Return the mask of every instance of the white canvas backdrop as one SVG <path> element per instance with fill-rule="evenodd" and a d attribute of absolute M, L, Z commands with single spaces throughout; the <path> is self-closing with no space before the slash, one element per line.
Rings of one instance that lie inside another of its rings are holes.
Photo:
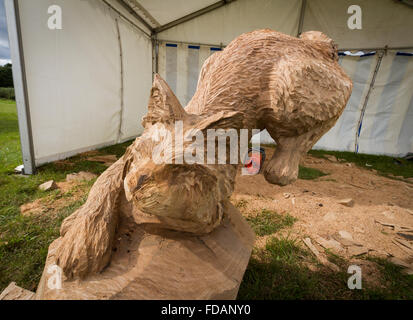
<path fill-rule="evenodd" d="M 217 0 L 190 0 L 192 1 L 184 0 L 128 0 L 133 3 L 135 1 L 144 7 L 146 11 L 148 11 L 160 25 L 163 25 L 199 10 L 204 8 L 217 2 Z"/>
<path fill-rule="evenodd" d="M 340 48 L 359 48 L 363 49 L 374 48 L 382 48 L 386 45 L 390 47 L 413 47 L 413 38 L 410 33 L 413 28 L 413 8 L 399 2 L 390 0 L 308 0 L 304 20 L 303 31 L 316 30 L 324 32 L 338 44 Z M 346 10 L 352 5 L 359 5 L 362 11 L 362 29 L 350 30 L 347 25 L 347 21 L 350 16 Z"/>
<path fill-rule="evenodd" d="M 299 19 L 301 7 L 301 0 L 237 0 L 206 14 L 174 27 L 159 33 L 158 38 L 164 40 L 210 44 L 219 44 L 222 42 L 225 46 L 236 37 L 242 33 L 264 28 L 270 28 L 288 34 L 296 36 L 298 29 Z M 169 7 L 173 7 L 175 1 L 162 1 L 162 9 L 167 13 Z"/>
<path fill-rule="evenodd" d="M 358 152 L 362 153 L 396 155 L 404 155 L 413 151 L 413 55 L 394 51 L 389 51 L 384 56 L 378 73 L 362 120 L 358 148 Z"/>
<path fill-rule="evenodd" d="M 339 58 L 339 63 L 347 74 L 353 81 L 353 88 L 352 93 L 345 109 L 335 125 L 318 141 L 314 147 L 316 149 L 320 149 L 342 151 L 356 151 L 356 136 L 358 133 L 358 126 L 366 96 L 372 80 L 378 56 L 376 53 L 369 53 L 361 56 L 341 55 Z"/>
<path fill-rule="evenodd" d="M 141 130 L 139 117 L 145 114 L 152 74 L 151 42 L 137 28 L 133 27 L 100 0 L 81 1 L 45 0 L 32 1 L 19 0 L 22 35 L 32 127 L 34 150 L 36 165 L 73 155 L 79 152 L 114 143 L 137 135 Z M 47 9 L 52 4 L 60 5 L 63 13 L 63 30 L 50 30 L 47 25 L 48 16 Z M 119 20 L 119 28 L 123 46 L 123 59 L 124 69 L 123 112 L 121 94 L 121 59 L 116 20 Z"/>
<path fill-rule="evenodd" d="M 147 113 L 147 105 L 149 98 L 152 81 L 152 45 L 149 39 L 124 20 L 120 19 L 119 24 L 122 47 L 123 67 L 123 108 L 121 125 L 121 129 L 119 137 L 119 141 L 125 141 L 135 137 L 144 131 L 141 123 L 142 117 Z"/>
<path fill-rule="evenodd" d="M 195 93 L 200 71 L 205 60 L 212 54 L 222 49 L 215 46 L 194 45 L 182 43 L 166 42 L 160 42 L 159 45 L 158 68 L 158 73 L 163 77 L 174 92 L 181 104 L 185 107 Z"/>

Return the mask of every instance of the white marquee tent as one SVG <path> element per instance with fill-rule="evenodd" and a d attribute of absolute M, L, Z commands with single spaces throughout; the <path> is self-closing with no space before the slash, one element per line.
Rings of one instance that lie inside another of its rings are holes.
<path fill-rule="evenodd" d="M 196 89 L 198 75 L 203 62 L 209 55 L 220 50 L 239 34 L 261 28 L 269 28 L 296 36 L 304 31 L 317 30 L 324 32 L 338 44 L 340 49 L 340 63 L 353 80 L 354 90 L 344 113 L 335 126 L 316 144 L 316 148 L 377 154 L 402 155 L 413 151 L 413 0 L 222 0 L 35 0 L 5 0 L 17 103 L 25 173 L 33 173 L 36 166 L 84 151 L 132 139 L 142 132 L 140 121 L 146 110 L 153 75 L 156 71 L 167 81 L 183 105 L 189 101 Z M 358 5 L 362 10 L 362 29 L 349 29 L 347 21 L 351 15 L 347 12 L 350 5 Z M 49 9 L 54 4 L 62 9 L 62 29 L 48 28 Z M 261 142 L 271 142 L 265 132 L 260 134 Z"/>

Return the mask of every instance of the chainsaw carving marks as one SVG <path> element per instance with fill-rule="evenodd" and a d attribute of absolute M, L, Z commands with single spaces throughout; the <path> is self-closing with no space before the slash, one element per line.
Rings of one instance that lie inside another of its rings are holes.
<path fill-rule="evenodd" d="M 191 138 L 198 132 L 202 145 L 208 145 L 208 129 L 232 129 L 239 134 L 245 128 L 250 139 L 253 129 L 267 130 L 277 143 L 277 150 L 265 166 L 263 172 L 268 182 L 283 185 L 293 182 L 297 177 L 300 158 L 333 126 L 342 112 L 351 93 L 352 83 L 337 63 L 337 50 L 332 40 L 319 32 L 305 32 L 299 39 L 270 30 L 259 30 L 239 36 L 222 51 L 214 54 L 205 62 L 201 72 L 196 93 L 184 110 L 165 81 L 156 74 L 150 96 L 147 115 L 143 119 L 144 131 L 127 150 L 123 156 L 100 176 L 92 188 L 85 204 L 63 222 L 60 237 L 50 245 L 46 266 L 57 264 L 64 272 L 63 288 L 58 290 L 47 289 L 47 273 L 44 272 L 36 297 L 40 299 L 170 299 L 191 298 L 208 299 L 235 298 L 250 255 L 254 239 L 253 233 L 238 211 L 228 202 L 234 187 L 237 164 L 201 163 L 187 163 L 185 154 L 193 142 Z M 180 145 L 175 144 L 175 124 L 180 120 L 184 139 Z M 153 153 L 159 155 L 163 161 L 155 161 Z M 204 159 L 208 158 L 206 147 L 203 153 Z M 161 153 L 153 152 L 160 148 Z"/>

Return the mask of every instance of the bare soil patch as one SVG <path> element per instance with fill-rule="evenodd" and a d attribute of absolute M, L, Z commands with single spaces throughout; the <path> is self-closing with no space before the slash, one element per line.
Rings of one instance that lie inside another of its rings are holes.
<path fill-rule="evenodd" d="M 283 187 L 273 185 L 267 182 L 262 174 L 251 176 L 242 176 L 239 171 L 231 200 L 247 218 L 262 210 L 271 210 L 284 215 L 288 214 L 297 219 L 292 228 L 281 232 L 287 232 L 298 239 L 310 238 L 314 246 L 321 252 L 325 252 L 325 246 L 320 245 L 320 238 L 331 244 L 329 251 L 349 261 L 362 261 L 366 268 L 367 273 L 374 275 L 375 265 L 368 261 L 359 259 L 367 256 L 378 257 L 396 257 L 413 266 L 413 251 L 407 247 L 413 244 L 409 237 L 413 232 L 413 185 L 407 181 L 392 179 L 379 175 L 374 171 L 358 167 L 354 164 L 341 162 L 334 159 L 323 159 L 307 155 L 302 162 L 303 166 L 320 170 L 328 175 L 311 180 L 298 180 L 293 184 Z M 256 247 L 263 247 L 270 234 L 257 238 Z M 354 204 L 348 206 L 339 202 L 344 199 L 352 199 Z M 271 158 L 274 149 L 266 148 L 267 158 Z M 349 234 L 351 239 L 343 239 L 340 234 L 345 235 Z M 400 235 L 404 231 L 405 236 Z"/>
<path fill-rule="evenodd" d="M 85 194 L 89 192 L 90 188 L 90 184 L 86 181 L 66 181 L 62 182 L 56 182 L 58 189 L 51 192 L 45 197 L 37 199 L 35 201 L 24 204 L 20 207 L 21 214 L 27 216 L 33 215 L 48 214 L 54 214 L 56 213 L 70 204 L 83 198 Z"/>

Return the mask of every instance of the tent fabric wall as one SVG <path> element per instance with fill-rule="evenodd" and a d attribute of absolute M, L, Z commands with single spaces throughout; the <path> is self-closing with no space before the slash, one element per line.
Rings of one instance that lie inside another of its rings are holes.
<path fill-rule="evenodd" d="M 123 105 L 122 118 L 119 138 L 117 142 L 121 142 L 129 140 L 137 136 L 144 131 L 140 121 L 147 111 L 147 105 L 149 98 L 152 80 L 152 44 L 150 40 L 128 23 L 119 18 L 119 25 L 122 47 L 123 69 Z"/>
<path fill-rule="evenodd" d="M 396 155 L 404 155 L 413 151 L 413 117 L 413 55 L 399 52 L 389 51 L 383 57 L 366 109 L 362 122 L 358 146 L 358 152 L 362 153 Z"/>
<path fill-rule="evenodd" d="M 340 48 L 357 48 L 366 49 L 370 48 L 399 47 L 413 47 L 413 39 L 411 36 L 411 31 L 413 27 L 413 8 L 393 0 L 341 0 L 337 1 L 325 0 L 308 0 L 304 18 L 303 31 L 316 30 L 322 31 L 337 42 Z M 362 29 L 350 30 L 347 25 L 347 21 L 350 16 L 346 10 L 352 5 L 359 5 L 362 10 Z"/>
<path fill-rule="evenodd" d="M 264 28 L 270 28 L 288 34 L 296 36 L 298 29 L 299 19 L 301 8 L 301 0 L 237 0 L 206 14 L 162 32 L 158 34 L 158 39 L 172 41 L 178 41 L 190 43 L 219 44 L 221 43 L 226 45 L 242 33 Z M 174 7 L 174 1 L 167 2 L 162 2 L 162 6 L 165 11 L 168 11 L 168 7 Z"/>
<path fill-rule="evenodd" d="M 358 123 L 361 116 L 362 110 L 373 76 L 377 60 L 377 54 L 366 54 L 361 56 L 341 55 L 339 59 L 339 63 L 347 74 L 353 80 L 353 88 L 351 96 L 345 109 L 340 117 L 334 127 L 329 130 L 316 144 L 313 148 L 318 149 L 345 151 L 355 151 L 356 136 L 358 131 Z"/>
<path fill-rule="evenodd" d="M 124 104 L 122 113 L 121 96 L 121 58 L 116 20 L 120 17 L 101 0 L 81 1 L 45 0 L 32 1 L 20 0 L 19 4 L 28 91 L 32 124 L 34 151 L 36 165 L 67 157 L 79 152 L 115 143 L 120 140 L 137 135 L 140 130 L 137 117 L 143 114 L 147 103 L 152 74 L 151 67 L 151 50 L 150 40 L 143 39 L 142 32 L 120 19 L 120 30 L 124 45 L 123 60 L 127 70 L 124 74 Z M 47 10 L 49 5 L 60 5 L 63 13 L 63 30 L 50 30 L 47 25 L 48 15 Z M 122 129 L 118 129 L 123 114 Z"/>
<path fill-rule="evenodd" d="M 80 152 L 130 139 L 141 133 L 140 118 L 145 114 L 152 80 L 153 61 L 157 61 L 158 72 L 165 78 L 184 107 L 195 93 L 199 72 L 206 58 L 242 33 L 262 28 L 270 28 L 293 36 L 297 36 L 303 0 L 238 0 L 156 34 L 159 47 L 157 59 L 152 61 L 153 49 L 148 27 L 116 0 L 36 0 L 18 0 L 19 5 L 28 97 L 32 126 L 35 161 L 37 165 L 70 156 Z M 339 61 L 354 81 L 354 89 L 348 105 L 336 125 L 317 143 L 316 148 L 399 155 L 412 151 L 412 57 L 390 51 L 384 57 L 365 109 L 363 107 L 378 59 L 378 54 L 361 57 L 342 56 Z M 392 0 L 306 0 L 302 31 L 319 30 L 333 38 L 340 48 L 354 48 L 413 47 L 413 39 L 409 33 L 413 26 L 413 9 Z M 215 3 L 215 0 L 200 0 L 188 2 L 183 0 L 138 0 L 140 5 L 161 25 Z M 347 7 L 355 4 L 362 8 L 363 25 L 361 30 L 349 30 L 347 26 Z M 49 30 L 47 7 L 58 4 L 63 10 L 63 30 Z M 262 143 L 274 142 L 267 132 L 259 134 Z"/>
<path fill-rule="evenodd" d="M 158 72 L 167 82 L 183 106 L 184 106 L 190 101 L 196 90 L 199 74 L 205 60 L 212 54 L 222 49 L 218 47 L 182 43 L 166 42 L 160 41 L 159 43 Z"/>

